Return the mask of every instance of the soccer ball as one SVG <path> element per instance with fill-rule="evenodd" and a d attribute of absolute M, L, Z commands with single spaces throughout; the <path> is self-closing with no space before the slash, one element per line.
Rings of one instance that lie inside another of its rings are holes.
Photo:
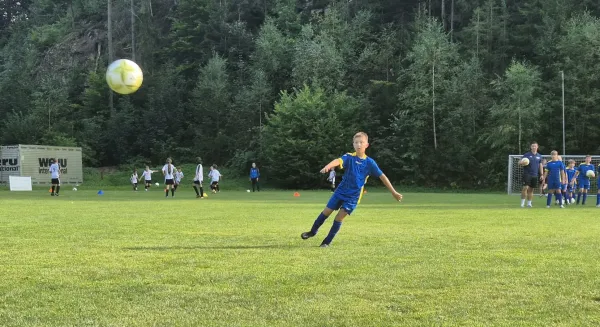
<path fill-rule="evenodd" d="M 110 88 L 115 92 L 121 94 L 131 94 L 138 90 L 143 81 L 143 73 L 139 66 L 133 61 L 125 59 L 119 59 L 109 65 L 106 72 L 106 81 Z"/>
<path fill-rule="evenodd" d="M 247 192 L 249 193 L 250 191 L 248 188 Z"/>
<path fill-rule="evenodd" d="M 573 198 L 571 198 L 570 201 L 571 204 L 573 204 L 577 201 Z"/>
<path fill-rule="evenodd" d="M 158 182 L 154 184 L 157 186 L 161 186 L 160 185 Z"/>
<path fill-rule="evenodd" d="M 73 191 L 77 191 L 77 188 L 75 187 L 74 186 Z"/>
<path fill-rule="evenodd" d="M 595 177 L 595 172 L 593 170 L 589 170 L 586 172 L 586 176 L 589 178 L 591 178 Z"/>
<path fill-rule="evenodd" d="M 522 166 L 525 166 L 529 165 L 530 162 L 528 158 L 522 158 L 520 162 L 521 167 Z"/>

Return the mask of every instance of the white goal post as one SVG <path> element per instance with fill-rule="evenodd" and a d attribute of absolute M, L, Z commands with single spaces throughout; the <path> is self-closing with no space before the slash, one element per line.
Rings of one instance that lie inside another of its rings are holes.
<path fill-rule="evenodd" d="M 523 186 L 523 168 L 518 163 L 521 159 L 523 155 L 509 155 L 508 160 L 508 181 L 507 190 L 509 195 L 514 194 L 520 194 Z M 580 163 L 584 162 L 586 155 L 561 155 L 562 159 L 566 167 L 569 159 L 575 160 L 575 167 L 578 167 Z M 589 193 L 595 194 L 597 189 L 597 179 L 595 178 L 590 179 L 591 184 Z M 600 155 L 592 155 L 592 164 L 597 168 L 600 163 Z M 549 155 L 543 155 L 542 157 L 550 162 L 551 156 Z M 540 189 L 538 188 L 534 190 L 534 194 L 540 194 Z"/>

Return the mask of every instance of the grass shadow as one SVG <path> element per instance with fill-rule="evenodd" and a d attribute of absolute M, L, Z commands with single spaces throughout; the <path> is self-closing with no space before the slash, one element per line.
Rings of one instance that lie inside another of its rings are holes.
<path fill-rule="evenodd" d="M 124 247 L 123 250 L 140 251 L 162 251 L 185 250 L 200 250 L 204 249 L 209 250 L 242 250 L 265 249 L 277 249 L 292 248 L 292 245 L 231 245 L 229 246 L 226 245 L 222 246 L 150 246 L 128 247 Z"/>

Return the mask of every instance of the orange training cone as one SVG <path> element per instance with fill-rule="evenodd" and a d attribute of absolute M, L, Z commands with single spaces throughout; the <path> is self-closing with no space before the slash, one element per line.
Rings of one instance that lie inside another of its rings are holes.
<path fill-rule="evenodd" d="M 301 195 L 297 192 L 295 192 L 294 195 L 294 197 L 298 197 Z"/>

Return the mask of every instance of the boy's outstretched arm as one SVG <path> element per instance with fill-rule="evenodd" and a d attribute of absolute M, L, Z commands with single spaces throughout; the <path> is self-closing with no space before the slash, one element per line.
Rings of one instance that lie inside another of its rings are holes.
<path fill-rule="evenodd" d="M 335 159 L 325 166 L 320 172 L 324 174 L 325 173 L 329 172 L 332 169 L 336 167 L 340 166 L 341 162 L 342 161 L 338 158 L 339 159 Z"/>
<path fill-rule="evenodd" d="M 386 187 L 392 194 L 394 198 L 398 201 L 401 201 L 403 197 L 401 194 L 396 191 L 389 180 L 384 173 L 380 177 L 380 179 Z"/>

